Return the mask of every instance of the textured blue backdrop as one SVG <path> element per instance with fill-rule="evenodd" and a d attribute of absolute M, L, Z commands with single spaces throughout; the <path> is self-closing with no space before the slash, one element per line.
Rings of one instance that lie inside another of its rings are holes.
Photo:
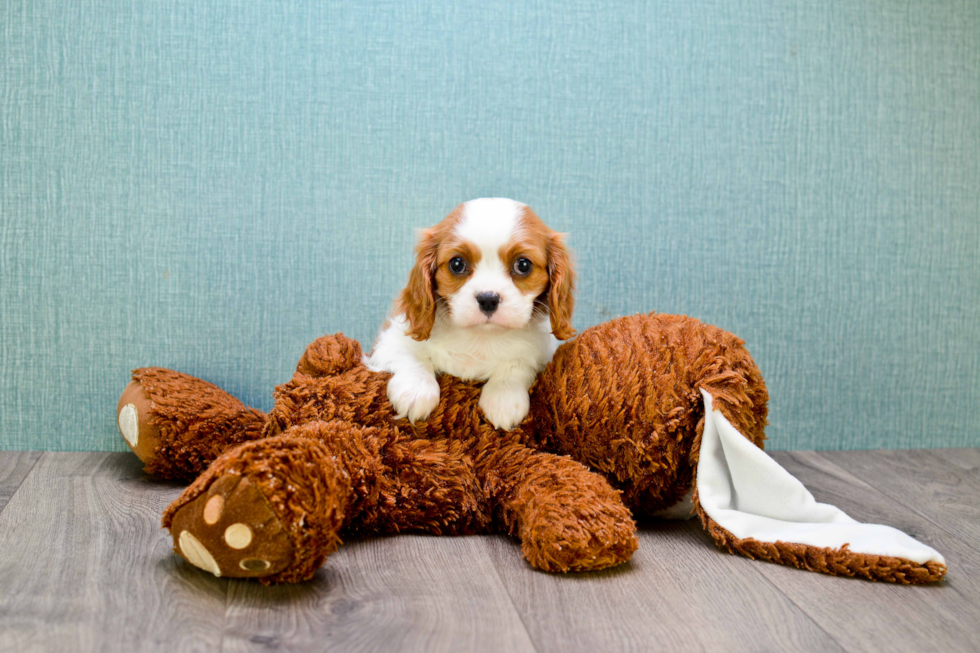
<path fill-rule="evenodd" d="M 305 2 L 6 0 L 0 9 L 0 411 L 0 448 L 120 449 L 113 408 L 132 366 L 163 365 L 204 377 L 267 409 L 273 384 L 287 380 L 306 343 L 324 332 L 342 331 L 368 344 L 410 267 L 413 228 L 434 223 L 459 201 L 489 194 L 528 201 L 555 228 L 570 232 L 580 268 L 578 328 L 622 314 L 653 310 L 691 314 L 744 336 L 770 385 L 772 448 L 854 448 L 980 445 L 980 2 L 961 1 L 795 0 L 611 2 Z"/>

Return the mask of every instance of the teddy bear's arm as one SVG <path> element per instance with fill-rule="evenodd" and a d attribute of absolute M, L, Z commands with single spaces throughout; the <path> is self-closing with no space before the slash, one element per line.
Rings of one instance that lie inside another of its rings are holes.
<path fill-rule="evenodd" d="M 605 568 L 626 561 L 638 545 L 632 516 L 606 479 L 567 457 L 538 452 L 518 444 L 506 446 L 485 462 L 485 480 L 486 490 L 494 507 L 494 516 L 507 532 L 520 538 L 524 556 L 532 566 L 547 571 L 581 571 Z"/>

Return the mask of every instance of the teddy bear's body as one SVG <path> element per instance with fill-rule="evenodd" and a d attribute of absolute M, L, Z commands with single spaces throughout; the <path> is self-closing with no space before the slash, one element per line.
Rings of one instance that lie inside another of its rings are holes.
<path fill-rule="evenodd" d="M 704 415 L 701 391 L 710 393 L 715 408 L 751 442 L 762 447 L 767 397 L 762 377 L 739 338 L 683 316 L 637 315 L 597 325 L 561 347 L 532 389 L 530 414 L 516 430 L 496 431 L 478 409 L 480 385 L 442 376 L 440 404 L 424 423 L 397 420 L 385 392 L 388 374 L 371 372 L 362 364 L 359 344 L 341 335 L 325 336 L 308 346 L 291 381 L 276 388 L 274 408 L 268 415 L 245 406 L 215 386 L 189 376 L 157 368 L 137 369 L 119 404 L 120 428 L 150 474 L 194 481 L 165 512 L 163 522 L 174 534 L 175 550 L 196 565 L 218 575 L 259 578 L 265 582 L 293 582 L 309 578 L 339 544 L 341 533 L 418 531 L 438 534 L 505 532 L 520 538 L 524 555 L 533 566 L 548 571 L 601 569 L 627 560 L 638 545 L 632 514 L 652 514 L 676 504 L 693 488 Z M 747 551 L 699 508 L 695 492 L 694 506 L 716 540 L 731 550 Z M 779 546 L 754 556 L 806 567 L 807 560 L 785 558 Z M 846 565 L 831 572 L 869 576 Z"/>

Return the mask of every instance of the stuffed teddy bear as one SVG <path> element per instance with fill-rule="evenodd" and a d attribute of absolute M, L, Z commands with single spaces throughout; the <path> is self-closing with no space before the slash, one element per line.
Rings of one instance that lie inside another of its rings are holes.
<path fill-rule="evenodd" d="M 597 570 L 627 561 L 638 545 L 634 516 L 655 516 L 679 504 L 696 513 L 719 547 L 751 557 L 828 573 L 905 583 L 931 582 L 942 578 L 946 566 L 937 552 L 888 527 L 858 524 L 834 507 L 816 503 L 804 488 L 762 451 L 768 396 L 761 374 L 739 338 L 689 317 L 652 314 L 620 318 L 588 329 L 562 345 L 530 391 L 531 412 L 514 431 L 494 430 L 478 407 L 480 384 L 440 376 L 441 402 L 425 422 L 398 421 L 385 393 L 389 374 L 371 372 L 363 365 L 360 344 L 340 334 L 319 338 L 306 349 L 291 381 L 276 388 L 274 409 L 268 414 L 247 406 L 212 384 L 160 367 L 137 369 L 120 399 L 117 416 L 122 435 L 151 475 L 193 482 L 164 512 L 162 524 L 172 532 L 175 553 L 216 576 L 256 578 L 265 583 L 298 582 L 310 578 L 341 542 L 341 535 L 409 532 L 448 534 L 504 532 L 520 539 L 523 556 L 534 568 L 554 572 Z M 862 536 L 859 527 L 886 529 L 890 544 L 881 547 L 883 530 Z M 816 536 L 813 522 L 834 533 Z"/>

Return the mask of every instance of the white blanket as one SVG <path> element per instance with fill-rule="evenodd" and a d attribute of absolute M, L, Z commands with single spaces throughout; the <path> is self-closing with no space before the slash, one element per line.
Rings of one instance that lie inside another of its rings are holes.
<path fill-rule="evenodd" d="M 720 412 L 712 408 L 712 397 L 702 389 L 705 405 L 705 419 L 697 472 L 697 486 L 700 505 L 714 521 L 740 539 L 752 538 L 762 542 L 798 543 L 822 548 L 839 549 L 846 544 L 851 552 L 903 558 L 919 564 L 931 561 L 946 564 L 941 554 L 904 533 L 889 526 L 859 523 L 834 506 L 816 502 L 810 492 L 794 477 L 763 451 L 739 433 Z"/>

